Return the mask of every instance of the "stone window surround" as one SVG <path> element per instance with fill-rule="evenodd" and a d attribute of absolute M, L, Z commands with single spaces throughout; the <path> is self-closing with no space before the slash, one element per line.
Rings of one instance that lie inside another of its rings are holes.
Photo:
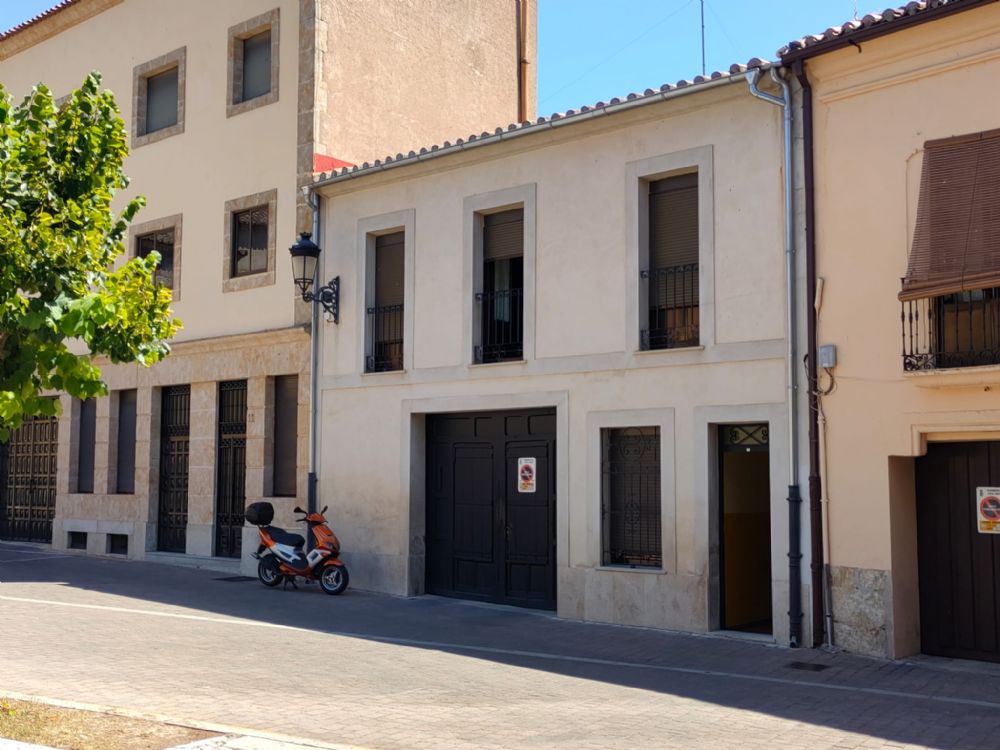
<path fill-rule="evenodd" d="M 365 371 L 366 356 L 370 353 L 372 339 L 368 324 L 367 305 L 374 293 L 375 244 L 377 236 L 400 231 L 404 232 L 404 297 L 403 320 L 403 371 L 413 370 L 414 366 L 413 342 L 415 333 L 414 323 L 415 275 L 415 210 L 411 208 L 359 219 L 357 226 L 357 239 L 358 255 L 356 288 L 363 292 L 356 296 L 356 314 L 359 322 L 358 335 L 358 372 L 364 376 L 382 377 L 400 375 L 401 371 L 369 373 Z"/>
<path fill-rule="evenodd" d="M 534 360 L 535 354 L 536 234 L 536 182 L 522 185 L 466 197 L 463 203 L 463 299 L 467 301 L 463 317 L 463 339 L 468 365 L 472 367 L 499 367 L 519 364 L 518 360 L 483 364 L 475 363 L 475 349 L 479 325 L 478 310 L 474 303 L 476 293 L 482 291 L 483 243 L 484 215 L 516 208 L 522 208 L 524 221 L 523 262 L 524 276 L 522 361 Z"/>
<path fill-rule="evenodd" d="M 590 526 L 588 549 L 595 568 L 617 572 L 645 574 L 672 574 L 677 572 L 676 514 L 674 428 L 674 410 L 670 408 L 588 412 L 587 417 L 588 465 L 587 474 Z M 602 476 L 602 432 L 605 428 L 660 427 L 660 466 L 662 563 L 660 567 L 632 567 L 613 565 L 603 565 Z"/>
<path fill-rule="evenodd" d="M 172 298 L 175 303 L 181 299 L 181 272 L 182 234 L 183 214 L 177 214 L 130 226 L 129 233 L 128 258 L 136 257 L 138 252 L 138 240 L 142 236 L 168 229 L 173 229 L 174 235 L 174 247 L 172 291 Z"/>
<path fill-rule="evenodd" d="M 136 66 L 133 69 L 132 118 L 132 150 L 184 132 L 185 118 L 186 46 Z M 178 86 L 177 97 L 178 117 L 175 125 L 149 133 L 144 133 L 146 112 L 147 80 L 151 77 L 168 71 L 174 68 L 178 69 Z"/>
<path fill-rule="evenodd" d="M 276 8 L 231 27 L 228 31 L 227 58 L 228 77 L 227 84 L 227 117 L 231 117 L 277 102 L 279 97 L 279 64 L 280 8 Z M 269 93 L 245 101 L 238 101 L 242 89 L 243 61 L 242 41 L 268 30 L 271 34 L 271 80 Z"/>
<path fill-rule="evenodd" d="M 223 283 L 223 293 L 243 291 L 275 284 L 276 271 L 275 266 L 276 256 L 277 188 L 231 200 L 225 203 L 224 220 Z M 266 271 L 236 277 L 232 276 L 233 247 L 233 214 L 262 206 L 267 206 L 268 212 L 267 256 L 267 267 Z"/>
<path fill-rule="evenodd" d="M 644 350 L 640 349 L 640 330 L 647 312 L 648 302 L 644 287 L 640 282 L 640 271 L 648 259 L 648 183 L 664 178 L 694 172 L 698 174 L 699 292 L 699 349 L 715 345 L 714 262 L 714 185 L 713 146 L 709 145 L 626 163 L 626 256 L 625 261 L 626 325 L 625 338 L 627 350 L 646 356 L 668 356 L 679 351 L 688 351 L 692 348 Z"/>

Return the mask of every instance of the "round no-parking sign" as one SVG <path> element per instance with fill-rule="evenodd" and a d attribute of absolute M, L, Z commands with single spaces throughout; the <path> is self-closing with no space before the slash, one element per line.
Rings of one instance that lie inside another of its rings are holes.
<path fill-rule="evenodd" d="M 1000 534 L 1000 488 L 988 487 L 977 487 L 976 507 L 977 511 L 977 524 L 979 533 Z"/>

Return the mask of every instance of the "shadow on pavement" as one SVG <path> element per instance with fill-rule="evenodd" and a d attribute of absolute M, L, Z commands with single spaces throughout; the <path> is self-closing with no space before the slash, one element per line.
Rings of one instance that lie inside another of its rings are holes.
<path fill-rule="evenodd" d="M 433 597 L 401 598 L 350 590 L 338 598 L 325 595 L 316 585 L 300 585 L 298 590 L 269 589 L 253 580 L 233 581 L 224 573 L 166 565 L 54 553 L 38 548 L 0 542 L 0 604 L 5 596 L 161 611 L 200 616 L 241 619 L 417 648 L 449 652 L 519 667 L 672 695 L 907 744 L 937 747 L 984 747 L 994 741 L 1000 728 L 1000 669 L 980 668 L 967 671 L 930 665 L 889 662 L 813 649 L 795 650 L 732 639 L 677 634 L 664 631 L 576 622 L 533 611 Z M 956 728 L 972 724 L 981 729 L 984 742 L 956 740 Z M 50 584 L 44 593 L 7 584 Z M 101 596 L 82 596 L 80 592 L 93 592 Z"/>

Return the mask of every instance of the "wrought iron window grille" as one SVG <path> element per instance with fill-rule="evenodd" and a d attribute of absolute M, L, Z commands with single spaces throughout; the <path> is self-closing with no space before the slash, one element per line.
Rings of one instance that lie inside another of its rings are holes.
<path fill-rule="evenodd" d="M 475 301 L 480 306 L 481 322 L 480 340 L 474 351 L 475 363 L 492 363 L 510 360 L 519 360 L 523 358 L 523 288 L 515 288 L 475 293 Z"/>
<path fill-rule="evenodd" d="M 649 305 L 647 326 L 640 331 L 640 349 L 650 350 L 698 346 L 700 342 L 699 287 L 699 263 L 693 263 L 640 271 L 640 278 L 647 286 Z"/>
<path fill-rule="evenodd" d="M 1000 364 L 1000 287 L 962 291 L 945 295 L 903 301 L 900 317 L 904 371 L 913 372 L 955 368 L 962 368 Z"/>
<path fill-rule="evenodd" d="M 603 536 L 602 564 L 612 566 L 647 567 L 662 568 L 662 543 L 660 465 L 660 435 L 658 427 L 607 428 L 602 431 L 602 514 Z"/>
<path fill-rule="evenodd" d="M 396 371 L 403 369 L 403 330 L 404 304 L 382 306 L 371 306 L 366 309 L 371 335 L 371 351 L 366 358 L 366 373 Z"/>

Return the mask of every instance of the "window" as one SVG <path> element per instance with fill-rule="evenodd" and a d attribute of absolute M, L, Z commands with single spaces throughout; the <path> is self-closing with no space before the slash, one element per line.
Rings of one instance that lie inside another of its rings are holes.
<path fill-rule="evenodd" d="M 523 359 L 524 308 L 524 208 L 516 208 L 482 216 L 483 248 L 482 291 L 476 293 L 480 324 L 478 342 L 475 351 L 475 362 L 483 363 Z"/>
<path fill-rule="evenodd" d="M 369 286 L 369 303 L 366 309 L 368 320 L 369 351 L 366 360 L 366 372 L 383 372 L 403 369 L 404 278 L 405 258 L 404 247 L 405 233 L 401 231 L 374 237 L 374 281 Z"/>
<path fill-rule="evenodd" d="M 87 550 L 87 532 L 71 531 L 68 534 L 68 548 L 76 550 Z"/>
<path fill-rule="evenodd" d="M 278 101 L 279 38 L 280 34 L 278 8 L 269 12 L 248 20 L 229 29 L 228 61 L 229 91 L 227 106 L 227 116 L 233 116 Z"/>
<path fill-rule="evenodd" d="M 698 220 L 698 175 L 694 173 L 648 182 L 649 249 L 647 269 L 641 272 L 641 279 L 647 285 L 648 315 L 645 328 L 641 331 L 641 349 L 656 349 L 693 346 L 699 345 L 699 243 Z"/>
<path fill-rule="evenodd" d="M 118 405 L 117 443 L 116 462 L 116 492 L 120 494 L 132 494 L 135 490 L 135 456 L 137 391 L 133 389 L 117 391 Z"/>
<path fill-rule="evenodd" d="M 660 428 L 655 426 L 645 427 L 607 428 L 601 429 L 601 491 L 603 538 L 602 564 L 662 568 L 663 554 L 661 516 Z"/>
<path fill-rule="evenodd" d="M 996 208 L 1000 195 L 1000 129 L 928 142 L 925 146 L 913 243 L 899 297 L 902 303 L 904 369 L 913 370 L 1000 364 L 1000 215 Z"/>
<path fill-rule="evenodd" d="M 277 190 L 272 190 L 229 201 L 225 204 L 224 292 L 240 291 L 273 284 L 275 277 L 275 245 L 276 241 L 275 220 L 277 200 Z"/>
<path fill-rule="evenodd" d="M 268 270 L 268 210 L 265 205 L 233 214 L 233 245 L 231 274 L 233 277 L 264 272 Z"/>
<path fill-rule="evenodd" d="M 154 251 L 159 253 L 161 259 L 154 275 L 154 282 L 168 288 L 173 288 L 174 270 L 174 230 L 171 228 L 160 231 L 142 235 L 137 238 L 136 256 L 144 258 Z"/>
<path fill-rule="evenodd" d="M 186 48 L 181 48 L 159 58 L 135 67 L 133 71 L 133 147 L 138 147 L 183 132 L 184 127 Z"/>
<path fill-rule="evenodd" d="M 298 389 L 298 375 L 293 375 L 274 377 L 274 420 L 273 443 L 273 495 L 293 497 L 297 495 Z"/>
<path fill-rule="evenodd" d="M 128 552 L 128 535 L 124 534 L 107 534 L 107 546 L 106 550 L 107 554 L 119 555 L 123 555 L 127 556 Z"/>
<path fill-rule="evenodd" d="M 80 402 L 79 409 L 78 453 L 77 472 L 77 493 L 92 493 L 94 489 L 94 472 L 96 429 L 96 399 L 88 399 Z"/>

